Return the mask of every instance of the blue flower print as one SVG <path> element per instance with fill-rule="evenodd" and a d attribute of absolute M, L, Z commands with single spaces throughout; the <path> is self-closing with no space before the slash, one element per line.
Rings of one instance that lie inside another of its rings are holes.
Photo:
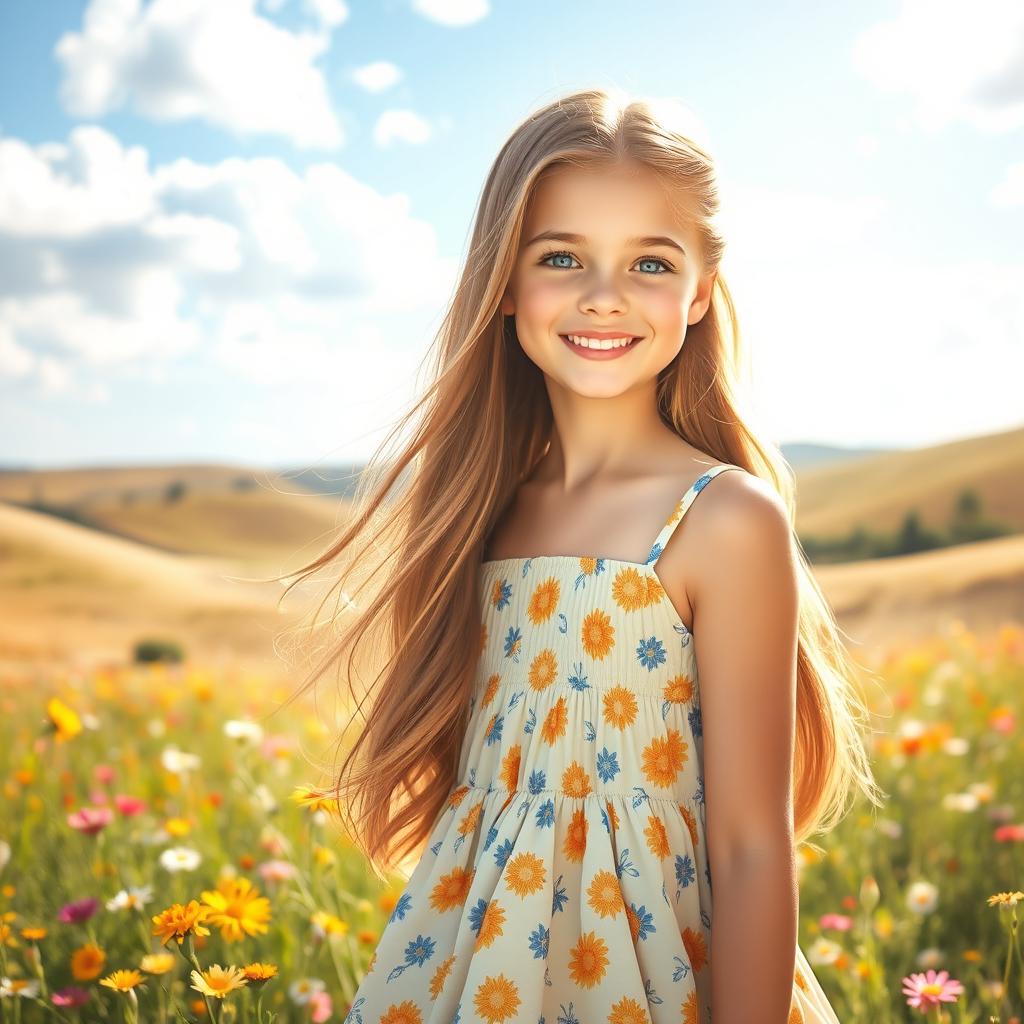
<path fill-rule="evenodd" d="M 590 685 L 584 673 L 582 661 L 573 665 L 573 673 L 568 678 L 568 682 L 571 688 L 575 691 L 581 691 L 590 689 Z"/>
<path fill-rule="evenodd" d="M 404 892 L 400 897 L 395 906 L 389 918 L 389 923 L 398 920 L 404 919 L 406 913 L 410 908 L 412 904 L 411 898 L 408 892 Z"/>
<path fill-rule="evenodd" d="M 529 936 L 529 947 L 533 952 L 535 959 L 543 959 L 547 957 L 550 937 L 550 930 L 542 924 L 538 924 L 536 928 Z"/>
<path fill-rule="evenodd" d="M 504 717 L 499 715 L 495 719 L 491 727 L 487 732 L 485 737 L 487 746 L 489 746 L 496 742 L 501 742 Z"/>
<path fill-rule="evenodd" d="M 540 827 L 548 828 L 554 826 L 554 801 L 548 798 L 537 810 L 535 816 L 536 824 Z"/>
<path fill-rule="evenodd" d="M 499 589 L 499 597 L 495 605 L 496 609 L 502 610 L 510 603 L 510 599 L 512 592 L 512 587 L 504 577 L 501 581 Z"/>
<path fill-rule="evenodd" d="M 699 704 L 688 712 L 688 717 L 691 729 L 695 738 L 702 738 L 702 716 Z"/>
<path fill-rule="evenodd" d="M 562 883 L 563 876 L 560 874 L 553 887 L 552 906 L 552 914 L 556 912 L 564 912 L 566 904 L 568 903 L 568 898 L 565 887 Z"/>
<path fill-rule="evenodd" d="M 504 643 L 504 653 L 506 658 L 510 657 L 518 663 L 522 642 L 521 630 L 517 627 L 509 627 Z"/>
<path fill-rule="evenodd" d="M 405 951 L 405 962 L 393 968 L 386 979 L 390 981 L 399 976 L 408 968 L 414 966 L 421 966 L 432 957 L 437 942 L 432 938 L 418 934 L 416 939 L 410 941 Z"/>
<path fill-rule="evenodd" d="M 470 925 L 474 933 L 479 934 L 489 902 L 481 897 L 469 912 L 468 917 Z"/>
<path fill-rule="evenodd" d="M 678 855 L 675 858 L 675 864 L 676 880 L 680 887 L 685 888 L 692 884 L 695 878 L 694 864 L 690 856 L 687 854 L 682 856 Z"/>
<path fill-rule="evenodd" d="M 597 756 L 596 771 L 601 781 L 606 783 L 612 781 L 621 770 L 617 760 L 618 756 L 617 752 L 609 751 L 605 746 Z"/>
<path fill-rule="evenodd" d="M 638 924 L 638 938 L 645 940 L 653 933 L 657 930 L 653 923 L 653 914 L 647 910 L 645 905 L 638 906 L 631 902 L 630 906 L 636 917 Z"/>
<path fill-rule="evenodd" d="M 648 639 L 641 641 L 636 650 L 636 655 L 639 663 L 650 671 L 666 661 L 666 652 L 662 642 L 653 636 Z"/>
<path fill-rule="evenodd" d="M 514 843 L 511 839 L 507 839 L 496 848 L 494 855 L 495 864 L 500 868 L 504 867 L 514 847 Z"/>

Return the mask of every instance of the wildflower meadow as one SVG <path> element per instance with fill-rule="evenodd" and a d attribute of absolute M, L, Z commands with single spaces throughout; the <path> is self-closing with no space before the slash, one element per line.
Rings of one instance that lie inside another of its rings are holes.
<path fill-rule="evenodd" d="M 286 682 L 244 673 L 160 664 L 65 671 L 31 685 L 4 683 L 0 722 L 0 1018 L 5 1022 L 360 1021 L 350 1002 L 391 913 L 401 913 L 402 875 L 382 885 L 341 831 L 329 800 L 310 778 L 335 726 L 300 701 L 271 716 L 289 693 Z M 1024 913 L 1024 749 L 1018 705 L 1024 682 L 1024 630 L 1008 625 L 984 639 L 957 625 L 931 643 L 893 652 L 864 680 L 871 711 L 876 779 L 888 795 L 883 808 L 855 805 L 835 831 L 798 850 L 801 887 L 800 943 L 842 1021 L 1019 1022 L 1024 1006 L 1024 974 L 1018 925 Z"/>

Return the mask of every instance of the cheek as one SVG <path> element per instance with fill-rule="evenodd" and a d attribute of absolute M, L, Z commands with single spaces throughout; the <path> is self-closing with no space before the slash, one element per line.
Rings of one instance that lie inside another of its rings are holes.
<path fill-rule="evenodd" d="M 566 291 L 556 283 L 536 279 L 520 292 L 519 305 L 519 315 L 525 321 L 542 325 L 562 315 L 567 299 Z"/>
<path fill-rule="evenodd" d="M 653 325 L 660 326 L 663 330 L 671 331 L 682 326 L 685 321 L 685 315 L 682 297 L 674 291 L 664 289 L 650 292 L 643 303 L 643 310 Z"/>

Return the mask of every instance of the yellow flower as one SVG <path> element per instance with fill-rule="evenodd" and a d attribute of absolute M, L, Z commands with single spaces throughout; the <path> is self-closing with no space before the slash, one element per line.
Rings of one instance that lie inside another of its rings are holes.
<path fill-rule="evenodd" d="M 277 975 L 278 969 L 275 965 L 261 962 L 254 962 L 243 967 L 243 973 L 247 980 L 255 984 L 260 985 L 266 982 Z"/>
<path fill-rule="evenodd" d="M 203 702 L 207 702 L 211 701 L 214 695 L 214 689 L 210 680 L 206 675 L 196 675 L 192 681 L 192 691 L 195 699 Z"/>
<path fill-rule="evenodd" d="M 164 829 L 172 836 L 179 838 L 188 835 L 191 831 L 191 824 L 189 820 L 184 818 L 177 817 L 167 819 L 164 824 Z"/>
<path fill-rule="evenodd" d="M 47 928 L 36 926 L 38 927 L 26 927 L 21 930 L 21 933 L 24 938 L 31 941 L 38 941 L 45 937 L 47 933 Z"/>
<path fill-rule="evenodd" d="M 228 941 L 240 941 L 246 937 L 267 932 L 271 912 L 269 900 L 259 894 L 246 877 L 226 877 L 219 880 L 216 891 L 202 891 L 202 898 L 208 906 L 208 915 L 206 919 L 209 923 L 221 929 L 221 936 Z"/>
<path fill-rule="evenodd" d="M 333 851 L 326 847 L 318 844 L 314 846 L 313 857 L 318 866 L 324 867 L 331 866 L 336 863 L 336 856 Z"/>
<path fill-rule="evenodd" d="M 81 981 L 91 980 L 97 977 L 101 972 L 106 959 L 106 954 L 100 947 L 94 944 L 88 943 L 75 951 L 71 958 L 71 968 L 74 979 Z"/>
<path fill-rule="evenodd" d="M 209 908 L 200 905 L 198 901 L 192 900 L 186 905 L 177 903 L 152 918 L 153 926 L 153 934 L 161 936 L 161 944 L 165 945 L 172 938 L 176 938 L 180 947 L 186 935 L 191 934 L 198 936 L 211 934 L 209 929 L 203 927 L 202 923 L 209 912 Z"/>
<path fill-rule="evenodd" d="M 322 810 L 328 813 L 332 813 L 335 806 L 334 801 L 329 799 L 327 794 L 308 786 L 295 786 L 290 799 L 299 805 L 307 807 L 312 811 Z"/>
<path fill-rule="evenodd" d="M 333 934 L 342 935 L 346 934 L 349 930 L 348 924 L 336 916 L 325 911 L 315 911 L 311 918 L 312 923 L 326 934 Z"/>
<path fill-rule="evenodd" d="M 173 954 L 168 953 L 146 954 L 140 963 L 140 969 L 150 974 L 162 974 L 166 973 L 172 969 L 175 963 L 175 959 Z"/>
<path fill-rule="evenodd" d="M 132 990 L 138 985 L 142 984 L 144 980 L 141 974 L 135 969 L 129 970 L 118 970 L 114 972 L 106 978 L 101 979 L 100 984 L 122 992 L 127 992 Z"/>
<path fill-rule="evenodd" d="M 206 995 L 222 999 L 228 994 L 248 984 L 248 980 L 240 969 L 234 966 L 224 968 L 215 964 L 202 973 L 194 970 L 190 974 L 193 981 L 192 987 Z"/>
<path fill-rule="evenodd" d="M 82 732 L 83 726 L 77 713 L 58 698 L 54 697 L 47 702 L 47 711 L 58 742 L 65 742 Z"/>
<path fill-rule="evenodd" d="M 1024 901 L 1024 892 L 1017 891 L 1011 892 L 1001 892 L 993 895 L 988 898 L 988 905 L 993 906 L 997 905 L 1014 906 L 1019 902 Z"/>

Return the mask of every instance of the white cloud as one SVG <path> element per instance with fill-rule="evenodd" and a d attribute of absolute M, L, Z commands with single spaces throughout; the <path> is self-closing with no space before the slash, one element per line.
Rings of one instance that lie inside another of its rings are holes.
<path fill-rule="evenodd" d="M 736 301 L 745 348 L 751 360 L 752 379 L 742 383 L 750 408 L 776 439 L 807 438 L 833 443 L 927 443 L 1002 429 L 1015 420 L 1024 365 L 1024 264 L 958 262 L 945 265 L 914 265 L 893 250 L 885 234 L 884 205 L 876 196 L 839 197 L 735 186 L 729 189 L 724 227 L 729 245 L 721 269 Z"/>
<path fill-rule="evenodd" d="M 67 394 L 70 390 L 70 376 L 66 364 L 48 356 L 39 359 L 38 370 L 38 378 L 41 392 L 48 397 L 53 397 Z"/>
<path fill-rule="evenodd" d="M 32 147 L 17 139 L 0 139 L 0 260 L 9 270 L 0 281 L 0 379 L 32 381 L 47 395 L 69 390 L 91 370 L 151 376 L 187 356 L 207 361 L 233 376 L 276 386 L 291 380 L 316 387 L 333 378 L 365 395 L 373 389 L 367 383 L 403 350 L 388 339 L 406 339 L 413 354 L 427 339 L 407 332 L 424 310 L 434 314 L 454 282 L 455 267 L 438 254 L 434 227 L 411 216 L 405 194 L 381 195 L 334 164 L 313 164 L 301 176 L 276 159 L 230 159 L 209 165 L 183 158 L 150 170 L 145 149 L 125 146 L 101 127 L 86 124 L 72 130 L 66 143 Z M 125 195 L 110 194 L 109 180 L 125 181 Z"/>
<path fill-rule="evenodd" d="M 776 265 L 790 260 L 795 264 L 821 260 L 847 251 L 850 244 L 869 239 L 874 225 L 878 223 L 887 208 L 882 196 L 870 195 L 847 197 L 789 189 L 735 184 L 723 176 L 720 181 L 722 209 L 719 220 L 731 249 L 741 248 L 747 260 L 763 259 Z"/>
<path fill-rule="evenodd" d="M 324 28 L 331 29 L 336 27 L 346 21 L 349 16 L 349 9 L 344 0 L 305 0 L 305 6 L 314 16 Z"/>
<path fill-rule="evenodd" d="M 395 140 L 411 144 L 423 144 L 431 138 L 432 132 L 429 123 L 411 110 L 387 110 L 379 116 L 374 126 L 372 136 L 375 144 L 383 148 L 390 146 Z"/>
<path fill-rule="evenodd" d="M 920 125 L 932 133 L 959 119 L 987 132 L 1007 132 L 1024 124 L 1024 6 L 1019 0 L 980 0 L 969 8 L 956 0 L 905 0 L 898 16 L 874 24 L 855 41 L 852 52 L 853 67 L 883 92 L 909 95 L 916 103 L 915 113 Z"/>
<path fill-rule="evenodd" d="M 490 3 L 486 0 L 413 0 L 411 8 L 429 19 L 444 25 L 457 27 L 478 21 L 490 14 Z"/>
<path fill-rule="evenodd" d="M 1024 206 L 1024 160 L 1011 165 L 1007 168 L 1005 178 L 992 189 L 991 198 L 992 205 L 997 208 L 1007 208 L 1017 206 Z"/>
<path fill-rule="evenodd" d="M 351 76 L 354 82 L 368 92 L 377 93 L 389 88 L 401 80 L 402 74 L 399 68 L 389 61 L 375 61 L 356 69 Z"/>
<path fill-rule="evenodd" d="M 64 33 L 54 48 L 64 71 L 60 98 L 73 116 L 95 118 L 130 104 L 138 114 L 161 122 L 200 118 L 242 136 L 268 134 L 285 136 L 301 147 L 338 148 L 344 141 L 342 126 L 332 108 L 323 74 L 314 63 L 329 48 L 331 28 L 347 16 L 347 8 L 331 0 L 309 1 L 320 25 L 316 31 L 289 32 L 254 10 L 254 0 L 155 0 L 143 8 L 138 0 L 91 0 L 84 16 L 82 31 Z"/>
<path fill-rule="evenodd" d="M 153 210 L 152 184 L 147 164 L 148 154 L 142 146 L 123 147 L 113 136 L 97 126 L 81 125 L 71 131 L 69 143 L 46 143 L 33 149 L 17 137 L 0 137 L 0 222 L 4 231 L 15 235 L 71 239 L 85 236 L 102 227 L 108 229 L 139 222 Z"/>
<path fill-rule="evenodd" d="M 878 154 L 880 147 L 880 141 L 877 136 L 868 134 L 859 134 L 854 141 L 854 151 L 860 156 L 867 158 L 872 158 Z"/>
<path fill-rule="evenodd" d="M 0 321 L 0 378 L 16 379 L 27 378 L 37 363 L 36 356 L 25 346 L 20 344 L 15 340 L 14 333 L 10 325 Z"/>

